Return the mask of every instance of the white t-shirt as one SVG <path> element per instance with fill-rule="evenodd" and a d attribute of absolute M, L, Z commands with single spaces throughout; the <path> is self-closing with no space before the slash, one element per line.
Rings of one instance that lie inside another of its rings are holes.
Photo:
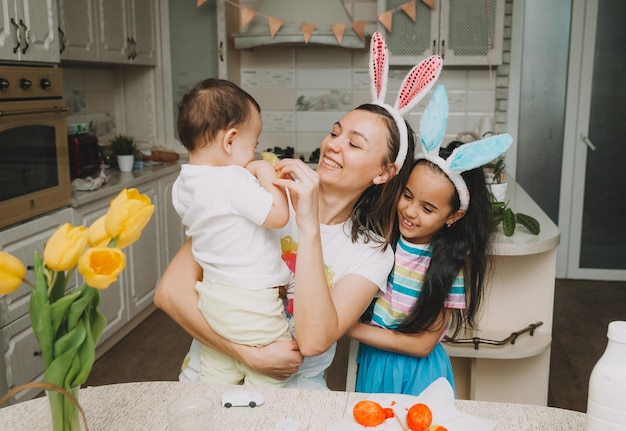
<path fill-rule="evenodd" d="M 364 243 L 360 241 L 353 243 L 350 237 L 350 231 L 351 221 L 336 225 L 320 225 L 321 238 L 326 277 L 331 288 L 344 276 L 350 274 L 358 274 L 375 283 L 384 294 L 387 278 L 392 268 L 394 261 L 394 255 L 392 250 L 389 246 L 384 252 L 377 248 L 378 243 Z M 305 358 L 297 373 L 289 378 L 286 386 L 308 389 L 327 389 L 324 373 L 331 363 L 335 355 L 336 342 L 327 351 L 319 355 Z M 283 257 L 292 271 L 295 267 L 295 258 L 297 254 L 298 233 L 295 218 L 295 214 L 292 210 L 289 222 L 280 232 L 283 245 Z M 179 377 L 181 381 L 197 381 L 197 371 L 199 364 L 198 342 L 194 339 L 189 354 L 184 362 L 182 371 Z M 292 330 L 297 338 L 297 328 L 293 328 L 293 317 L 286 313 Z M 292 295 L 289 291 L 288 298 Z"/>
<path fill-rule="evenodd" d="M 186 229 L 186 234 L 192 238 L 192 249 L 194 257 L 203 269 L 205 279 L 237 287 L 254 290 L 286 285 L 290 278 L 290 272 L 281 258 L 280 238 L 277 230 L 266 228 L 262 226 L 270 210 L 273 201 L 270 193 L 261 187 L 257 179 L 247 169 L 237 166 L 211 167 L 213 166 L 182 164 L 180 174 L 173 186 L 172 192 L 173 204 Z"/>

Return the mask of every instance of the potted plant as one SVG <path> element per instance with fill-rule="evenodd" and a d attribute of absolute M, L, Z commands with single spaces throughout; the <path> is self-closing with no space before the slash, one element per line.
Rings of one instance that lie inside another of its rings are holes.
<path fill-rule="evenodd" d="M 131 172 L 133 167 L 136 148 L 136 144 L 134 140 L 131 136 L 121 134 L 117 134 L 111 141 L 111 151 L 117 156 L 118 166 L 121 172 Z"/>
<path fill-rule="evenodd" d="M 504 172 L 506 165 L 504 158 L 498 158 L 497 160 L 484 166 L 487 186 L 492 197 L 497 201 L 501 202 L 505 200 L 506 196 L 507 183 L 506 182 Z"/>

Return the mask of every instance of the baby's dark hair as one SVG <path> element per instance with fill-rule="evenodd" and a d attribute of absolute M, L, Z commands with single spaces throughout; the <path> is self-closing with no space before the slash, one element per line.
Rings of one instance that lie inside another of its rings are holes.
<path fill-rule="evenodd" d="M 475 327 L 477 314 L 480 308 L 485 288 L 485 281 L 491 264 L 490 257 L 490 247 L 493 227 L 490 196 L 486 186 L 483 169 L 479 167 L 462 173 L 470 195 L 469 205 L 465 215 L 450 226 L 445 225 L 431 238 L 432 256 L 417 303 L 408 318 L 396 329 L 400 332 L 415 333 L 427 330 L 437 322 L 440 314 L 444 309 L 444 302 L 452 285 L 460 270 L 463 270 L 466 301 L 466 309 L 453 309 L 450 325 L 450 334 L 455 337 L 463 327 Z M 450 155 L 453 149 L 464 143 L 460 141 L 453 141 L 445 148 L 440 149 L 440 156 L 445 159 Z M 425 164 L 445 175 L 438 166 L 424 159 L 419 159 L 414 165 Z M 456 188 L 451 203 L 453 212 L 459 209 L 460 203 Z"/>
<path fill-rule="evenodd" d="M 177 128 L 179 137 L 182 143 L 189 152 L 199 149 L 214 138 L 220 130 L 224 130 L 244 123 L 250 119 L 254 108 L 260 113 L 260 106 L 252 96 L 231 81 L 214 78 L 209 78 L 200 82 L 184 95 L 178 105 L 178 111 Z"/>

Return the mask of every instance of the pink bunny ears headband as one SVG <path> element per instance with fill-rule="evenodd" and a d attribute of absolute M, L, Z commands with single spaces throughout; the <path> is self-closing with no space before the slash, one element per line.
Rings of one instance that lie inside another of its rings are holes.
<path fill-rule="evenodd" d="M 460 210 L 466 211 L 469 205 L 469 190 L 460 173 L 479 167 L 503 154 L 510 146 L 513 138 L 507 134 L 501 134 L 462 145 L 454 149 L 446 160 L 439 156 L 439 150 L 444 137 L 448 114 L 448 99 L 444 85 L 439 85 L 433 92 L 431 99 L 421 118 L 419 134 L 421 145 L 421 151 L 416 156 L 416 160 L 425 159 L 436 165 L 447 175 L 454 185 L 458 193 L 460 202 Z"/>
<path fill-rule="evenodd" d="M 372 103 L 382 107 L 391 115 L 397 125 L 400 135 L 400 148 L 395 163 L 399 172 L 402 167 L 406 158 L 408 147 L 408 130 L 403 116 L 411 110 L 427 93 L 433 87 L 441 71 L 443 62 L 440 56 L 430 56 L 412 68 L 405 77 L 393 107 L 385 103 L 388 79 L 388 52 L 385 40 L 379 32 L 375 32 L 372 37 L 370 48 L 370 71 Z"/>

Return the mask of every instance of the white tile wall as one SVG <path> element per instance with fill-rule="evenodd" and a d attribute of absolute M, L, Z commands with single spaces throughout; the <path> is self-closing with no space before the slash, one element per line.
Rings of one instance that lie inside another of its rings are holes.
<path fill-rule="evenodd" d="M 251 93 L 261 105 L 265 127 L 260 139 L 260 147 L 279 146 L 294 146 L 296 153 L 309 153 L 316 148 L 335 122 L 350 109 L 371 100 L 369 85 L 368 51 L 353 50 L 337 47 L 266 47 L 241 51 L 241 77 L 242 87 Z M 448 92 L 450 109 L 449 114 L 446 141 L 452 140 L 459 132 L 470 131 L 478 133 L 481 119 L 486 116 L 494 117 L 496 88 L 495 71 L 491 77 L 488 68 L 444 68 L 438 83 L 445 85 Z M 343 2 L 354 20 L 367 20 L 369 33 L 376 30 L 377 5 L 375 0 L 353 0 Z M 392 104 L 409 67 L 391 67 L 386 102 Z M 406 118 L 417 133 L 422 112 L 429 100 L 428 94 Z M 295 118 L 288 114 L 295 112 Z"/>

